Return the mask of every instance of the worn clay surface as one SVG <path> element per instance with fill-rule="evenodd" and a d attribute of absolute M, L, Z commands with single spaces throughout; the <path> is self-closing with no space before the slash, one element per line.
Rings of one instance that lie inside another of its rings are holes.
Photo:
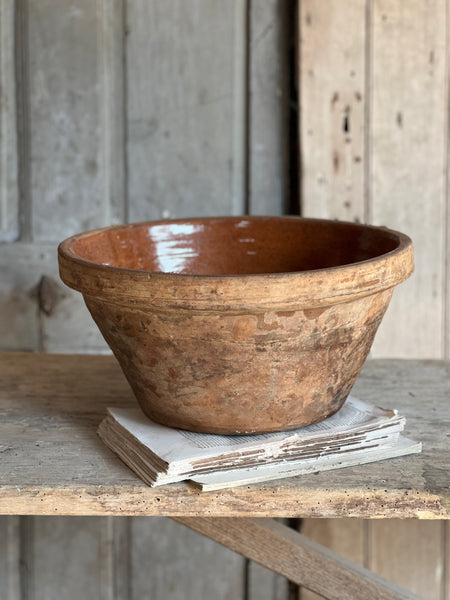
<path fill-rule="evenodd" d="M 62 280 L 83 293 L 87 306 L 119 362 L 144 412 L 158 422 L 190 430 L 220 433 L 265 432 L 294 428 L 326 418 L 341 407 L 364 363 L 379 325 L 391 297 L 393 286 L 408 277 L 413 270 L 411 241 L 405 236 L 386 229 L 346 223 L 288 217 L 235 217 L 149 223 L 103 229 L 70 238 L 59 247 Z"/>

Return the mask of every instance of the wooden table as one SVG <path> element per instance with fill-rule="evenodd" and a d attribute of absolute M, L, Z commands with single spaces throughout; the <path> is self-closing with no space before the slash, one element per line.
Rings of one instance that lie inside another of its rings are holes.
<path fill-rule="evenodd" d="M 316 544 L 294 531 L 270 519 L 259 520 L 254 517 L 275 517 L 450 518 L 450 364 L 437 361 L 372 361 L 367 363 L 352 393 L 361 398 L 388 407 L 397 407 L 407 418 L 406 435 L 423 442 L 422 454 L 362 466 L 214 492 L 200 492 L 183 483 L 155 488 L 147 487 L 105 447 L 95 433 L 107 406 L 127 406 L 134 401 L 128 386 L 113 357 L 106 356 L 5 353 L 0 355 L 0 514 L 55 515 L 160 515 L 169 516 L 328 598 L 411 598 L 415 596 Z"/>

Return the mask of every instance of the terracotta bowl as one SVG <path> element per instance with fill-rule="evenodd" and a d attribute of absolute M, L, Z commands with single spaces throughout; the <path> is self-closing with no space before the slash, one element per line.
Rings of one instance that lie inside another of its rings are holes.
<path fill-rule="evenodd" d="M 70 237 L 59 245 L 60 276 L 66 284 L 82 293 L 88 308 L 120 364 L 144 412 L 154 421 L 187 430 L 230 434 L 284 430 L 300 427 L 326 418 L 341 407 L 363 365 L 395 285 L 406 279 L 413 271 L 413 248 L 409 237 L 388 229 L 350 223 L 289 217 L 225 217 L 139 223 L 96 230 Z"/>

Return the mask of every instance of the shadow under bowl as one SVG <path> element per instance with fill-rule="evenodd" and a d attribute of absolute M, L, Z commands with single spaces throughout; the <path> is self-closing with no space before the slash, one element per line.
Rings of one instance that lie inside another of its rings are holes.
<path fill-rule="evenodd" d="M 260 433 L 298 428 L 326 418 L 340 409 L 365 361 L 395 286 L 410 276 L 413 270 L 413 244 L 406 235 L 384 228 L 351 223 L 294 217 L 220 217 L 149 222 L 115 226 L 76 235 L 59 244 L 60 277 L 67 285 L 81 292 L 92 316 L 120 364 L 143 411 L 155 422 L 188 430 L 223 434 Z"/>

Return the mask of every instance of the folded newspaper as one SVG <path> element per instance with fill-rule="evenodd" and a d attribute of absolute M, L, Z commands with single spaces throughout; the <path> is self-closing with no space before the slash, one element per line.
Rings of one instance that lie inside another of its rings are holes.
<path fill-rule="evenodd" d="M 264 434 L 232 436 L 196 433 L 167 427 L 153 422 L 137 408 L 109 408 L 107 417 L 101 422 L 98 433 L 102 440 L 148 485 L 155 486 L 187 480 L 202 490 L 212 490 L 362 464 L 419 452 L 422 445 L 400 435 L 406 420 L 395 411 L 374 406 L 349 396 L 343 407 L 335 414 L 324 421 L 296 430 Z"/>

